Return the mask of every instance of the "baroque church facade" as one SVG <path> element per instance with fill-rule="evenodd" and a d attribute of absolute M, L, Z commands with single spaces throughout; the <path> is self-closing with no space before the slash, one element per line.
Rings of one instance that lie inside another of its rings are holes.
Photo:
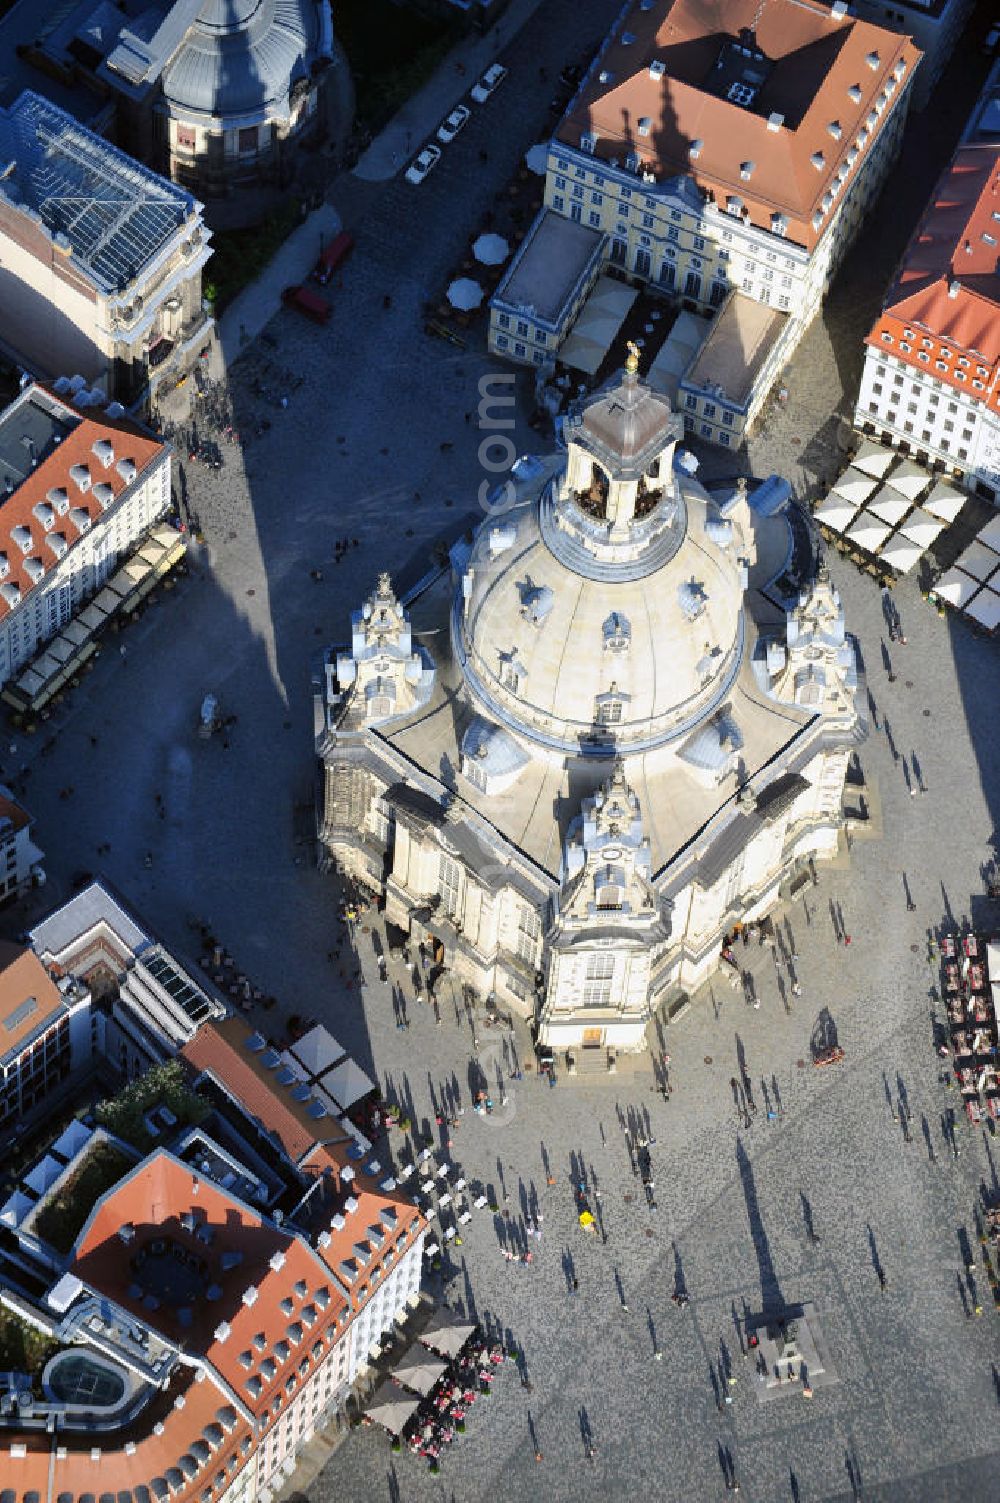
<path fill-rule="evenodd" d="M 639 380 L 633 354 L 624 373 L 578 406 L 568 419 L 566 452 L 518 461 L 478 531 L 453 545 L 449 566 L 403 605 L 385 574 L 352 619 L 351 644 L 327 652 L 316 690 L 320 857 L 373 891 L 390 921 L 429 946 L 453 982 L 495 999 L 535 1024 L 537 1041 L 578 1059 L 581 1048 L 616 1054 L 644 1049 L 649 1018 L 663 1006 L 671 1013 L 719 966 L 722 939 L 735 921 L 762 917 L 816 861 L 838 851 L 847 762 L 866 731 L 858 662 L 836 591 L 774 477 L 751 495 L 742 483 L 711 491 L 695 479 L 674 452 L 684 427 L 666 399 Z"/>

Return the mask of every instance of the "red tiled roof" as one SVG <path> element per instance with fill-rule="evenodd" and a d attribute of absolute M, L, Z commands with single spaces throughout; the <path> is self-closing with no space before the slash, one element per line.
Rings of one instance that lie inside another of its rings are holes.
<path fill-rule="evenodd" d="M 164 445 L 125 420 L 113 419 L 88 409 L 86 416 L 43 387 L 46 400 L 63 408 L 69 427 L 59 443 L 35 466 L 10 496 L 0 500 L 0 553 L 6 556 L 8 571 L 0 581 L 1 586 L 17 586 L 22 602 L 43 578 L 55 568 L 60 559 L 47 539 L 59 536 L 71 549 L 88 526 L 98 522 L 105 509 L 95 488 L 108 485 L 112 494 L 106 503 L 111 506 L 132 483 L 118 471 L 118 461 L 132 460 L 138 479 L 163 451 Z M 49 492 L 61 492 L 62 515 L 53 508 L 48 528 L 35 516 L 34 507 L 48 502 Z M 94 452 L 94 445 L 102 439 L 110 443 L 114 456 L 107 466 Z M 85 466 L 91 482 L 85 492 L 69 472 L 76 466 Z M 44 571 L 35 582 L 26 567 L 29 557 L 38 561 Z M 18 606 L 9 604 L 0 588 L 0 620 Z M 12 535 L 15 528 L 27 529 L 24 549 Z M 22 399 L 30 400 L 32 388 Z"/>
<path fill-rule="evenodd" d="M 324 1263 L 301 1238 L 281 1232 L 240 1201 L 162 1149 L 149 1157 L 100 1200 L 77 1241 L 71 1269 L 79 1278 L 179 1344 L 202 1355 L 258 1415 L 274 1391 L 346 1309 L 344 1295 L 330 1279 Z M 146 1296 L 156 1287 L 161 1291 L 158 1307 L 151 1309 Z M 130 1223 L 135 1234 L 125 1243 L 118 1231 Z M 299 1321 L 298 1343 L 288 1338 L 289 1326 Z M 288 1339 L 288 1353 L 278 1361 L 278 1342 Z M 156 1276 L 144 1278 L 143 1269 L 157 1261 Z M 275 1362 L 270 1377 L 261 1367 L 267 1358 Z M 248 1385 L 254 1374 L 262 1379 L 257 1392 Z M 193 1212 L 194 1230 L 183 1220 Z M 281 1309 L 284 1300 L 291 1300 L 291 1310 Z M 182 1308 L 191 1312 L 186 1320 L 178 1313 Z M 243 1353 L 250 1354 L 250 1364 L 240 1360 Z"/>
<path fill-rule="evenodd" d="M 923 217 L 908 246 L 882 312 L 867 336 L 867 343 L 915 367 L 923 367 L 937 379 L 961 391 L 969 400 L 990 401 L 1000 362 L 1000 147 L 974 144 L 960 147 L 937 185 Z M 971 362 L 964 368 L 956 363 L 961 355 Z M 923 346 L 925 337 L 932 341 L 930 350 Z"/>
<path fill-rule="evenodd" d="M 659 180 L 676 173 L 689 174 L 724 207 L 727 194 L 740 198 L 754 223 L 770 230 L 773 211 L 788 216 L 788 238 L 811 249 L 827 225 L 814 229 L 811 220 L 852 151 L 855 171 L 892 112 L 886 108 L 868 130 L 865 154 L 855 151 L 855 142 L 885 85 L 902 62 L 901 90 L 922 56 L 909 39 L 848 16 L 837 21 L 819 0 L 705 0 L 676 0 L 644 11 L 636 0 L 601 60 L 606 83 L 596 73 L 557 132 L 557 139 L 577 147 L 584 132 L 598 136 L 595 156 L 608 160 L 634 150 Z M 711 92 L 708 84 L 725 42 L 736 39 L 741 28 L 753 28 L 756 43 L 773 65 L 751 110 Z M 768 128 L 772 114 L 784 117 L 779 129 Z M 663 63 L 663 77 L 649 73 L 654 62 Z M 697 158 L 689 156 L 693 141 L 702 142 Z M 742 176 L 745 162 L 753 164 L 749 179 Z M 642 120 L 649 120 L 648 134 L 639 134 Z"/>

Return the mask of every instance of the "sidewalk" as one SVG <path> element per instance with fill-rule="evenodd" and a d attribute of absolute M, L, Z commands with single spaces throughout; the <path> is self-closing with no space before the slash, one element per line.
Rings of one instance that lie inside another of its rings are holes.
<path fill-rule="evenodd" d="M 327 202 L 306 219 L 285 241 L 260 276 L 239 294 L 217 323 L 218 334 L 224 367 L 228 370 L 247 345 L 253 341 L 281 306 L 281 294 L 285 287 L 304 281 L 319 257 L 321 238 L 325 244 L 340 230 L 342 222 L 338 214 Z"/>
<path fill-rule="evenodd" d="M 353 175 L 365 181 L 386 181 L 395 176 L 434 134 L 438 126 L 457 104 L 465 100 L 470 89 L 545 0 L 513 0 L 508 9 L 485 36 L 471 35 L 463 39 L 448 55 L 425 85 L 406 102 L 361 157 L 353 170 Z M 472 103 L 471 109 L 482 108 Z"/>

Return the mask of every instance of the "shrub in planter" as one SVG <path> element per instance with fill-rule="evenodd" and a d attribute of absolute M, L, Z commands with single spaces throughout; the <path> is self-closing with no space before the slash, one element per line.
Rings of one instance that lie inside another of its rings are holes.
<path fill-rule="evenodd" d="M 391 1450 L 396 1453 L 400 1452 L 402 1447 L 399 1437 L 393 1437 L 391 1441 Z"/>
<path fill-rule="evenodd" d="M 464 1434 L 466 1431 L 466 1422 L 463 1420 L 458 1420 L 455 1427 L 458 1434 Z"/>
<path fill-rule="evenodd" d="M 432 1459 L 430 1463 L 430 1473 L 437 1475 L 440 1471 L 440 1462 L 436 1459 Z"/>

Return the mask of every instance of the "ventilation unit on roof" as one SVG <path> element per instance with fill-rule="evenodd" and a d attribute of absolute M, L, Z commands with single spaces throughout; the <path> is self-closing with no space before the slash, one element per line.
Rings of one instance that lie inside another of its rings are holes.
<path fill-rule="evenodd" d="M 845 0 L 836 0 L 831 8 L 830 15 L 832 20 L 839 21 L 847 15 L 848 11 L 848 5 Z"/>
<path fill-rule="evenodd" d="M 783 128 L 785 118 L 783 114 L 775 111 L 769 115 L 767 123 L 767 129 L 772 132 L 778 132 Z"/>
<path fill-rule="evenodd" d="M 607 84 L 614 80 L 614 73 L 606 69 L 602 69 L 599 73 L 598 80 L 601 84 Z"/>
<path fill-rule="evenodd" d="M 591 132 L 583 132 L 580 138 L 580 149 L 592 155 L 596 151 L 597 137 L 595 133 Z"/>
<path fill-rule="evenodd" d="M 639 136 L 649 137 L 652 126 L 652 121 L 651 117 L 644 116 L 639 118 L 637 127 Z"/>
<path fill-rule="evenodd" d="M 655 80 L 662 78 L 666 70 L 665 65 L 660 59 L 654 59 L 649 66 L 649 76 Z"/>
<path fill-rule="evenodd" d="M 641 159 L 639 155 L 636 151 L 631 151 L 627 153 L 625 160 L 625 166 L 627 170 L 634 172 L 638 170 L 641 164 Z"/>
<path fill-rule="evenodd" d="M 689 158 L 696 161 L 701 155 L 704 145 L 703 139 L 696 138 L 689 144 Z"/>
<path fill-rule="evenodd" d="M 958 279 L 952 279 L 948 285 L 948 297 L 951 299 L 956 299 L 960 293 L 962 284 Z"/>

